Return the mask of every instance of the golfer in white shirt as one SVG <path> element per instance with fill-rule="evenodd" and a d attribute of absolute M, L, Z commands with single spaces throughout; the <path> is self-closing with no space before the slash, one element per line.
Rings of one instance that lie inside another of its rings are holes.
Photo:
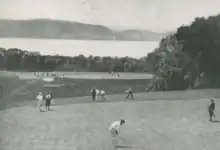
<path fill-rule="evenodd" d="M 96 100 L 99 100 L 100 92 L 100 90 L 96 89 L 95 88 L 96 94 Z"/>
<path fill-rule="evenodd" d="M 44 98 L 42 92 L 39 92 L 36 98 L 37 101 L 38 99 L 38 102 L 37 107 L 40 112 L 41 110 L 41 108 L 43 101 Z"/>
<path fill-rule="evenodd" d="M 117 143 L 116 142 L 117 139 L 115 139 L 119 136 L 119 132 L 118 132 L 120 128 L 124 123 L 125 125 L 125 120 L 121 119 L 121 120 L 113 122 L 110 127 L 109 130 L 111 134 L 111 135 L 113 138 L 113 140 L 112 145 L 115 146 L 116 146 Z"/>
<path fill-rule="evenodd" d="M 102 101 L 106 100 L 106 92 L 103 90 L 101 90 L 100 93 L 101 99 Z"/>

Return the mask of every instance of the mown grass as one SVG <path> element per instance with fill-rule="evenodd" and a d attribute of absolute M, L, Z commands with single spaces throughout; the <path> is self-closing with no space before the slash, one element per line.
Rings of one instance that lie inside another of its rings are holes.
<path fill-rule="evenodd" d="M 39 113 L 36 108 L 30 106 L 13 108 L 0 112 L 0 149 L 14 150 L 15 149 L 31 149 L 54 150 L 89 150 L 93 149 L 100 150 L 111 150 L 111 138 L 108 129 L 112 121 L 117 120 L 122 118 L 126 120 L 126 124 L 121 128 L 120 133 L 122 141 L 120 145 L 127 146 L 135 146 L 135 150 L 156 150 L 160 149 L 167 150 L 190 150 L 203 149 L 218 150 L 220 145 L 219 140 L 220 132 L 218 123 L 212 123 L 208 121 L 207 105 L 209 104 L 209 100 L 195 100 L 193 101 L 183 100 L 177 101 L 150 101 L 134 102 L 104 103 L 99 103 L 95 104 L 91 103 L 63 106 L 52 106 L 53 111 Z M 218 101 L 216 101 L 216 111 L 217 119 L 219 119 L 220 110 Z M 120 96 L 113 97 L 119 101 L 123 101 Z"/>
<path fill-rule="evenodd" d="M 124 88 L 131 84 L 136 86 L 135 90 L 137 93 L 139 88 L 142 89 L 147 82 L 140 80 L 74 80 L 66 79 L 64 80 L 58 80 L 55 84 L 63 83 L 70 87 L 62 87 L 54 89 L 55 102 L 57 105 L 51 107 L 53 111 L 39 113 L 33 104 L 24 106 L 27 99 L 35 97 L 35 92 L 43 89 L 44 82 L 36 80 L 18 80 L 17 87 L 13 86 L 9 93 L 12 92 L 11 101 L 6 100 L 7 106 L 24 105 L 21 107 L 11 108 L 0 112 L 0 149 L 7 150 L 23 149 L 62 150 L 111 150 L 111 138 L 108 129 L 112 121 L 117 120 L 122 118 L 126 120 L 125 126 L 121 129 L 120 133 L 122 141 L 120 145 L 127 146 L 135 146 L 135 150 L 156 150 L 160 149 L 167 150 L 208 150 L 218 150 L 220 146 L 219 142 L 220 132 L 218 122 L 214 123 L 209 122 L 207 107 L 209 103 L 209 98 L 216 97 L 216 118 L 218 121 L 220 112 L 219 105 L 220 89 L 210 90 L 193 90 L 187 91 L 165 92 L 139 93 L 135 95 L 137 101 L 129 101 L 125 102 L 125 94 L 114 94 L 117 92 L 124 92 Z M 90 86 L 94 86 L 105 89 L 115 95 L 109 95 L 107 102 L 93 104 L 90 97 L 80 97 L 80 94 L 90 95 Z M 77 96 L 77 93 L 79 97 L 75 98 L 71 96 Z M 64 98 L 67 94 L 70 98 Z M 62 104 L 69 104 L 64 106 L 59 106 Z M 7 83 L 12 82 L 8 80 Z M 22 93 L 19 97 L 19 93 Z"/>
<path fill-rule="evenodd" d="M 47 83 L 41 80 L 30 78 L 23 79 L 20 75 L 20 79 L 16 75 L 12 77 L 1 77 L 0 80 L 6 84 L 3 86 L 3 93 L 5 99 L 1 98 L 1 102 L 5 104 L 0 107 L 2 109 L 23 105 L 27 103 L 31 103 L 35 98 L 35 97 L 38 92 L 42 92 L 53 91 L 53 98 L 57 99 L 58 98 L 69 98 L 87 96 L 91 95 L 90 91 L 92 87 L 105 90 L 109 94 L 115 94 L 124 93 L 128 88 L 132 87 L 135 92 L 143 92 L 149 82 L 149 79 L 116 79 L 118 80 L 112 79 L 93 79 L 89 79 L 89 77 L 81 79 L 65 78 L 63 79 L 59 78 L 51 83 Z M 33 75 L 30 72 L 29 75 Z"/>
<path fill-rule="evenodd" d="M 117 79 L 119 80 L 111 79 L 74 79 L 70 78 L 58 79 L 51 83 L 46 83 L 41 80 L 33 79 L 19 79 L 15 76 L 10 75 L 10 79 L 8 76 L 3 78 L 3 77 L 0 78 L 2 82 L 6 83 L 3 87 L 3 92 L 4 98 L 1 98 L 1 102 L 0 109 L 4 109 L 16 106 L 20 106 L 32 104 L 34 103 L 35 97 L 38 92 L 43 92 L 52 91 L 54 100 L 55 98 L 56 104 L 69 104 L 90 102 L 92 100 L 89 98 L 82 98 L 85 96 L 89 96 L 91 95 L 90 91 L 92 87 L 105 90 L 107 93 L 107 95 L 120 94 L 124 93 L 129 87 L 133 88 L 134 93 L 138 93 L 142 92 L 143 93 L 149 82 L 149 79 Z M 220 97 L 220 90 L 216 89 L 211 89 L 209 90 L 194 90 L 184 91 L 162 92 L 155 92 L 140 94 L 136 95 L 136 100 L 143 100 L 147 101 L 158 100 L 183 100 L 196 99 L 216 97 Z M 118 101 L 125 100 L 125 94 L 119 96 L 119 99 L 114 97 L 109 99 L 108 102 L 113 102 Z M 53 86 L 48 87 L 48 84 Z M 80 97 L 76 99 L 75 97 Z"/>

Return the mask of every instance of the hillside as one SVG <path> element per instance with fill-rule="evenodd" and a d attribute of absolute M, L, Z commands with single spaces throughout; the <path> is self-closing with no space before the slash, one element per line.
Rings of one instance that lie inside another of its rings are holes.
<path fill-rule="evenodd" d="M 9 38 L 14 38 L 18 37 L 23 38 L 49 38 L 64 39 L 87 40 L 112 40 L 135 41 L 156 41 L 160 40 L 163 34 L 151 32 L 152 31 L 133 29 L 132 30 L 114 31 L 107 27 L 99 25 L 86 24 L 77 22 L 64 21 L 58 20 L 39 19 L 35 20 L 0 20 L 0 37 Z"/>

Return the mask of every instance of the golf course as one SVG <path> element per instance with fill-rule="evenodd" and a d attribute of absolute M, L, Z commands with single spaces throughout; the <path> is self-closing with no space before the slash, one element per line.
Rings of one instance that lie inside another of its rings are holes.
<path fill-rule="evenodd" d="M 59 73 L 64 75 L 64 79 L 56 79 L 52 82 L 46 82 L 41 78 L 34 77 L 33 73 L 2 72 L 1 77 L 3 92 L 1 99 L 0 124 L 0 149 L 3 150 L 103 150 L 112 150 L 112 140 L 108 129 L 113 120 L 126 119 L 126 124 L 120 129 L 120 147 L 116 149 L 155 150 L 197 150 L 218 150 L 220 146 L 219 142 L 220 138 L 220 130 L 218 121 L 220 112 L 219 105 L 220 89 L 214 89 L 192 90 L 181 91 L 159 92 L 144 92 L 150 79 L 150 75 L 144 74 L 125 74 L 121 73 L 119 78 L 106 73 Z M 49 90 L 53 92 L 53 104 L 50 111 L 44 112 L 39 112 L 36 108 L 36 102 L 35 97 L 38 92 L 46 92 Z M 107 94 L 107 99 L 105 102 L 99 101 L 92 103 L 91 95 L 90 91 L 92 87 L 105 90 Z M 214 123 L 208 122 L 209 118 L 207 110 L 210 98 L 215 98 L 216 104 L 216 120 Z M 130 87 L 133 88 L 135 100 L 125 100 L 126 95 L 125 91 Z"/>

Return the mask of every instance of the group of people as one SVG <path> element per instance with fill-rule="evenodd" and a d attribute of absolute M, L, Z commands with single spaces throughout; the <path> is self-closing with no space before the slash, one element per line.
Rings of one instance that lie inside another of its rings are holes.
<path fill-rule="evenodd" d="M 39 92 L 37 96 L 36 97 L 37 102 L 38 100 L 37 107 L 39 111 L 42 111 L 42 107 L 44 103 L 45 100 L 45 107 L 47 111 L 50 110 L 51 103 L 52 97 L 52 92 L 49 92 L 44 95 L 42 92 Z"/>
<path fill-rule="evenodd" d="M 119 78 L 120 78 L 120 74 L 116 72 L 109 72 L 109 74 L 111 74 L 113 76 L 117 75 L 118 77 Z"/>
<path fill-rule="evenodd" d="M 126 121 L 123 119 L 116 121 L 112 122 L 112 123 L 109 128 L 109 131 L 113 139 L 112 144 L 113 147 L 115 147 L 119 144 L 117 142 L 118 140 L 119 134 L 119 130 L 121 126 L 125 124 Z M 37 96 L 36 98 L 38 101 L 38 108 L 40 112 L 43 104 L 44 99 L 45 101 L 45 107 L 48 111 L 50 108 L 52 97 L 52 92 L 49 92 L 44 95 L 43 94 L 41 91 Z M 92 94 L 92 99 L 94 103 L 98 98 L 100 95 L 101 99 L 102 100 L 106 100 L 106 92 L 103 90 L 99 90 L 95 88 L 92 88 L 91 92 Z M 215 103 L 214 99 L 211 99 L 210 102 L 211 102 L 208 107 L 209 117 L 211 118 L 208 120 L 212 122 L 216 120 L 212 119 L 215 117 L 215 112 L 214 114 L 215 107 Z M 126 99 L 128 99 L 130 98 L 134 100 L 134 96 L 132 90 L 132 88 L 130 88 L 125 92 L 129 94 L 126 97 Z"/>
<path fill-rule="evenodd" d="M 106 97 L 106 92 L 103 90 L 99 90 L 94 88 L 93 87 L 91 91 L 92 95 L 92 99 L 94 103 L 96 100 L 99 100 L 99 96 L 102 101 L 107 100 Z"/>
<path fill-rule="evenodd" d="M 99 90 L 95 88 L 92 88 L 91 92 L 92 94 L 92 99 L 94 103 L 97 99 L 98 101 L 100 96 L 100 100 L 103 100 L 101 101 L 107 100 L 106 97 L 106 92 L 103 90 Z M 130 99 L 134 100 L 134 97 L 133 93 L 132 88 L 130 88 L 125 92 L 127 93 L 126 100 Z"/>

